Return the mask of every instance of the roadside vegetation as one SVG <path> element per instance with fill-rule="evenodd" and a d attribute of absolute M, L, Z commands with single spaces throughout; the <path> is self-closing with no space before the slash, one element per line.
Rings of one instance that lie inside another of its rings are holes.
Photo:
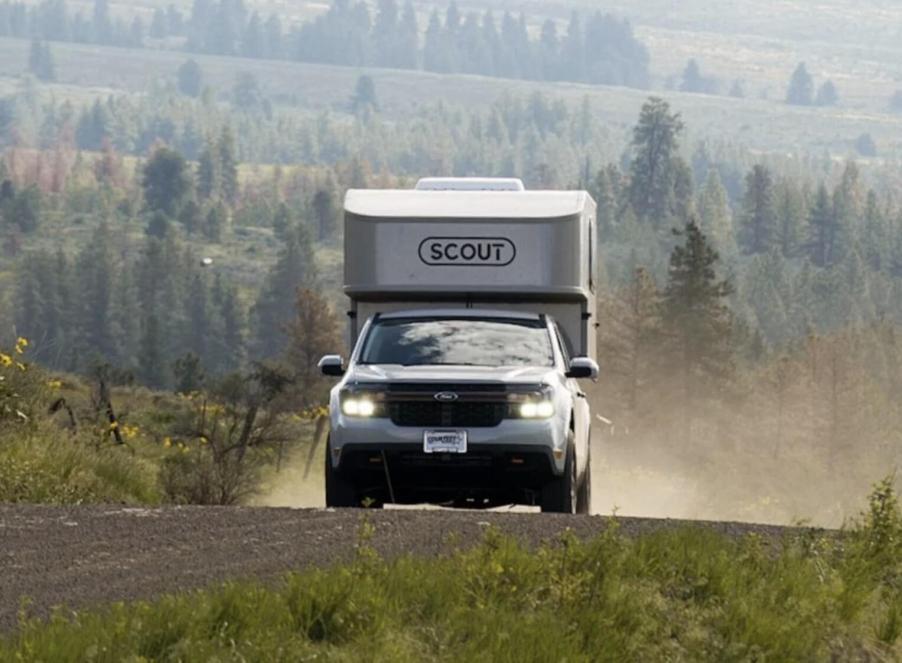
<path fill-rule="evenodd" d="M 315 421 L 323 415 L 318 408 L 305 408 L 295 391 L 299 378 L 261 364 L 245 373 L 235 372 L 207 384 L 195 378 L 178 393 L 158 392 L 126 382 L 107 365 L 96 365 L 86 377 L 52 373 L 29 360 L 29 341 L 21 336 L 8 352 L 0 349 L 0 503 L 37 503 L 66 505 L 92 503 L 145 505 L 168 504 L 237 504 L 256 497 L 263 479 L 275 483 L 279 470 L 295 457 L 308 457 L 317 432 Z M 305 393 L 316 391 L 306 383 Z"/>
<path fill-rule="evenodd" d="M 843 534 L 799 530 L 777 541 L 750 534 L 738 539 L 697 527 L 632 537 L 621 536 L 614 518 L 594 540 L 582 542 L 569 535 L 533 551 L 490 530 L 475 548 L 452 551 L 437 559 L 411 556 L 387 561 L 367 544 L 372 528 L 362 517 L 356 556 L 350 563 L 292 574 L 272 586 L 241 580 L 210 589 L 79 612 L 58 609 L 48 621 L 29 617 L 26 603 L 17 630 L 0 641 L 0 658 L 25 661 L 137 660 L 404 661 L 600 661 L 897 660 L 902 653 L 902 589 L 902 516 L 889 480 L 874 490 L 868 511 Z"/>

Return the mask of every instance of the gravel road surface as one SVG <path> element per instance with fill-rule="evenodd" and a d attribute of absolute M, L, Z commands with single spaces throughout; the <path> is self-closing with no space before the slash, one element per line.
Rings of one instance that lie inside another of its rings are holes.
<path fill-rule="evenodd" d="M 465 546 L 479 540 L 481 532 L 490 525 L 532 544 L 554 538 L 568 527 L 579 536 L 590 536 L 606 527 L 607 518 L 525 513 L 410 510 L 302 510 L 263 508 L 172 507 L 155 509 L 112 507 L 60 507 L 0 505 L 0 631 L 13 628 L 22 596 L 31 600 L 30 614 L 45 615 L 52 606 L 86 607 L 109 601 L 148 598 L 160 593 L 199 588 L 227 578 L 248 577 L 271 579 L 284 572 L 343 559 L 352 554 L 363 515 L 376 528 L 371 544 L 385 556 L 408 552 L 435 554 L 447 550 L 451 540 Z M 622 531 L 629 535 L 680 525 L 680 521 L 617 518 Z M 754 531 L 769 536 L 778 536 L 782 528 L 732 523 L 695 523 L 733 535 Z"/>

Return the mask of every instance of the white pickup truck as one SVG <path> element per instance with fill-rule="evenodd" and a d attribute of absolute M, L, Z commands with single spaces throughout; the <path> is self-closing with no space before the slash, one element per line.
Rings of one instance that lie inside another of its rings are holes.
<path fill-rule="evenodd" d="M 539 505 L 543 511 L 587 513 L 590 506 L 590 411 L 578 380 L 596 378 L 595 345 L 595 204 L 586 192 L 528 191 L 503 181 L 430 180 L 416 190 L 349 191 L 345 203 L 345 291 L 350 298 L 350 357 L 326 356 L 319 363 L 324 374 L 341 378 L 330 397 L 330 430 L 325 464 L 326 504 L 335 507 L 425 502 L 475 508 L 509 504 Z"/>

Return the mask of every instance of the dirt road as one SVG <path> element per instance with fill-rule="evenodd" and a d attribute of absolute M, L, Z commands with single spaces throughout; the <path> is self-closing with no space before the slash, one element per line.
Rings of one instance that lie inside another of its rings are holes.
<path fill-rule="evenodd" d="M 149 509 L 114 507 L 57 507 L 0 505 L 0 631 L 13 627 L 22 597 L 31 600 L 30 614 L 43 615 L 55 604 L 79 608 L 114 600 L 148 598 L 160 593 L 201 587 L 225 578 L 244 577 L 273 578 L 286 571 L 337 561 L 352 554 L 364 512 L 375 529 L 371 544 L 385 556 L 409 552 L 436 554 L 447 549 L 452 540 L 463 546 L 479 540 L 481 532 L 490 525 L 532 544 L 555 537 L 569 527 L 579 536 L 590 536 L 606 527 L 606 518 L 541 514 L 447 511 L 348 511 L 196 507 Z M 679 525 L 677 521 L 618 518 L 622 531 L 629 535 Z M 733 535 L 751 531 L 777 536 L 781 528 L 730 523 L 699 523 Z"/>

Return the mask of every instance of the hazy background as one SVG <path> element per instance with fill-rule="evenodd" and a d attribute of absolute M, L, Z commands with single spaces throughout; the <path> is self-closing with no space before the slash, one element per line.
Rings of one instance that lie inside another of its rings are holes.
<path fill-rule="evenodd" d="M 571 2 L 260 2 L 225 0 L 118 2 L 0 2 L 0 351 L 24 336 L 46 393 L 36 397 L 48 437 L 69 425 L 62 409 L 47 410 L 62 392 L 80 422 L 108 424 L 105 403 L 113 401 L 150 475 L 163 468 L 156 498 L 177 501 L 257 501 L 318 505 L 322 449 L 314 450 L 311 475 L 303 479 L 327 384 L 312 369 L 320 353 L 343 350 L 341 199 L 347 187 L 408 186 L 425 175 L 518 176 L 530 187 L 588 188 L 600 203 L 602 274 L 601 380 L 593 392 L 594 408 L 613 425 L 595 420 L 594 495 L 597 511 L 643 515 L 837 523 L 856 510 L 871 483 L 896 470 L 901 440 L 899 324 L 902 316 L 902 7 L 892 2 Z M 668 305 L 670 258 L 683 240 L 670 233 L 694 219 L 719 255 L 714 272 L 731 286 L 712 314 L 711 351 L 682 364 L 681 329 L 696 323 Z M 650 140 L 633 132 L 642 123 L 667 128 L 660 169 L 650 174 L 635 164 Z M 235 431 L 251 410 L 262 432 L 251 440 L 252 469 L 234 457 Z M 10 396 L 9 419 L 23 406 Z M 215 420 L 207 405 L 224 408 Z"/>

